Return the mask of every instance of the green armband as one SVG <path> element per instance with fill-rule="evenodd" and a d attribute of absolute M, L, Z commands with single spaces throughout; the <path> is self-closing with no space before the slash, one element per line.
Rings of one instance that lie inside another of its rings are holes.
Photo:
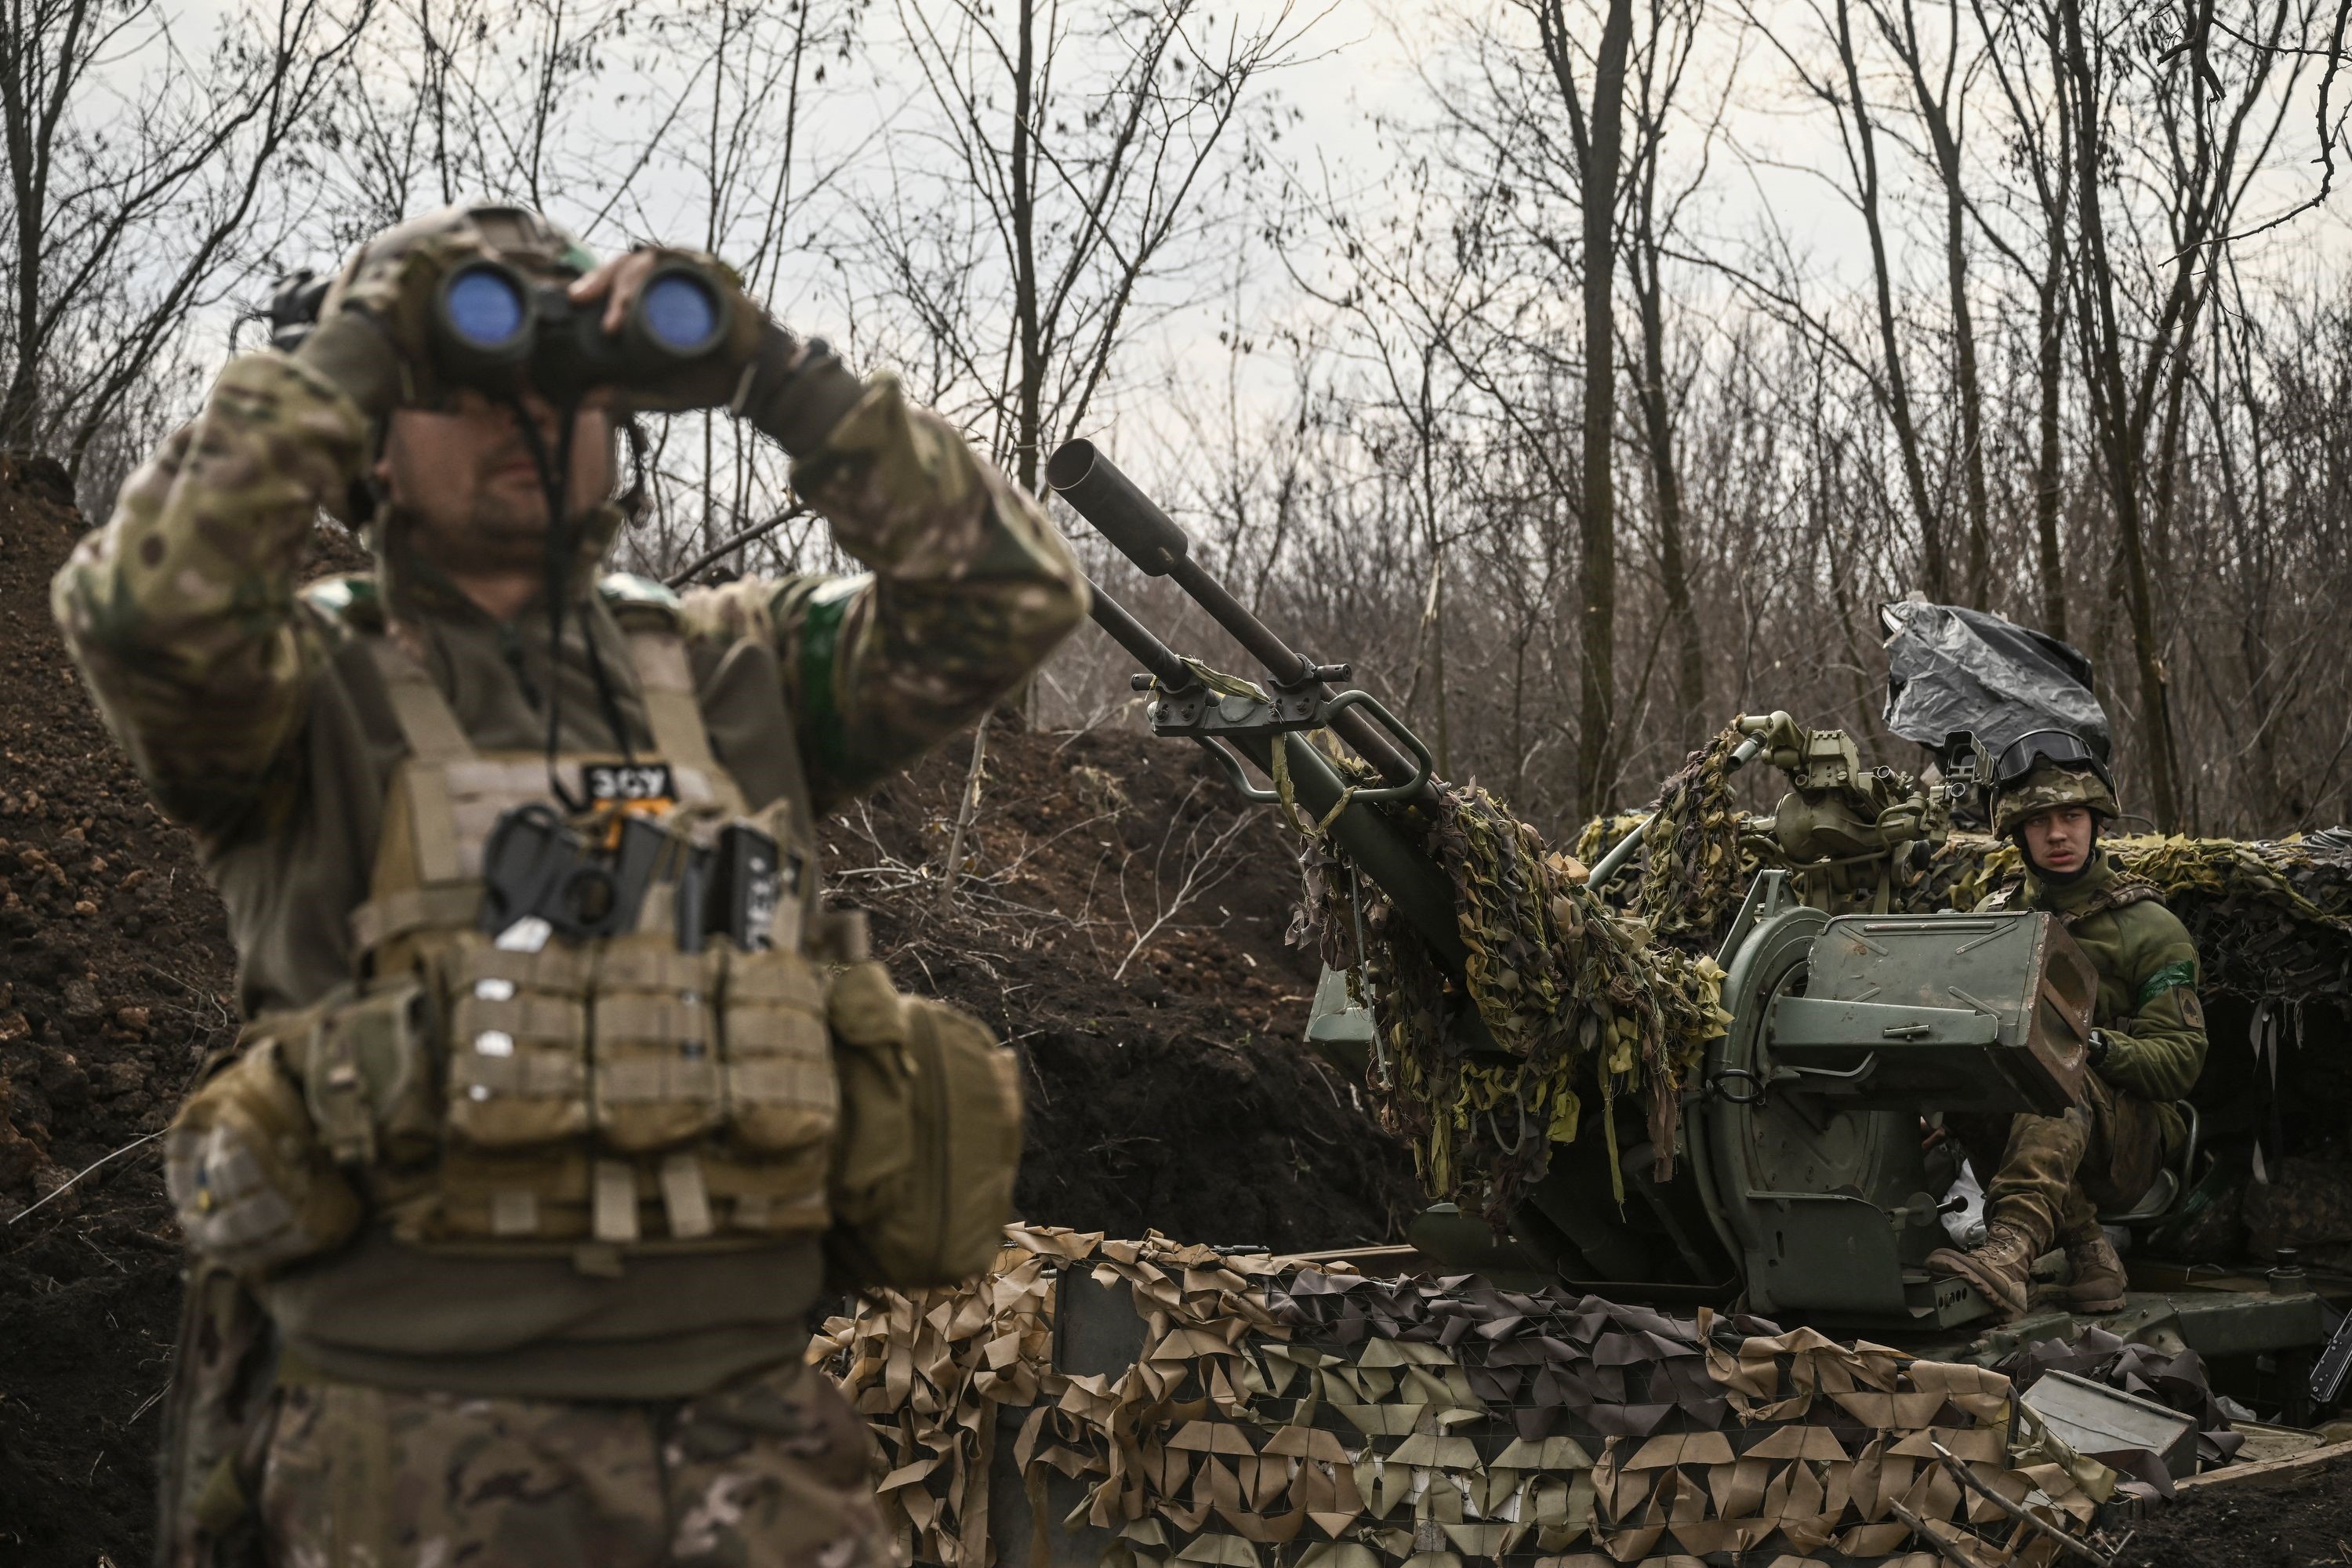
<path fill-rule="evenodd" d="M 847 772 L 846 736 L 835 689 L 842 624 L 856 593 L 872 582 L 868 574 L 857 574 L 824 583 L 808 596 L 802 627 L 801 690 L 804 705 L 803 722 L 814 752 L 813 760 L 838 776 Z"/>
<path fill-rule="evenodd" d="M 2197 964 L 2191 960 L 2181 960 L 2164 966 L 2149 975 L 2140 987 L 2135 1005 L 2136 1009 L 2144 1007 L 2163 993 L 2177 986 L 2193 986 L 2197 981 Z"/>

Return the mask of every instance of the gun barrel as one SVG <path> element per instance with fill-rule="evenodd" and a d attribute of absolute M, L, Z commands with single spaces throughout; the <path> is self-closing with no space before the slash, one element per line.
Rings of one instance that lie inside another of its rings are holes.
<path fill-rule="evenodd" d="M 1332 823 L 1332 835 L 1349 859 L 1386 891 L 1398 910 L 1444 963 L 1458 970 L 1467 958 L 1454 913 L 1454 893 L 1444 872 L 1387 818 L 1362 801 L 1351 801 Z M 1283 744 L 1294 795 L 1302 808 L 1319 820 L 1342 800 L 1347 785 L 1322 753 L 1302 734 L 1286 733 L 1272 737 L 1236 736 L 1229 742 L 1264 773 L 1272 776 L 1273 744 Z M 1192 670 L 1112 596 L 1097 586 L 1093 593 L 1092 613 L 1094 620 L 1173 690 L 1175 674 L 1188 682 L 1197 679 Z"/>
<path fill-rule="evenodd" d="M 1314 664 L 1294 649 L 1189 556 L 1189 539 L 1171 519 L 1088 440 L 1076 439 L 1061 444 L 1047 461 L 1047 483 L 1148 575 L 1171 577 L 1285 688 L 1309 688 L 1326 700 L 1334 694 Z M 1415 763 L 1367 712 L 1350 708 L 1333 717 L 1332 727 L 1390 783 L 1401 783 L 1414 776 Z"/>
<path fill-rule="evenodd" d="M 1149 575 L 1165 575 L 1189 557 L 1189 538 L 1171 518 L 1088 440 L 1076 439 L 1062 443 L 1049 458 L 1046 469 L 1047 483 Z"/>
<path fill-rule="evenodd" d="M 1090 614 L 1095 622 L 1158 679 L 1163 689 L 1171 692 L 1190 689 L 1198 678 L 1183 659 L 1097 584 L 1090 583 Z"/>

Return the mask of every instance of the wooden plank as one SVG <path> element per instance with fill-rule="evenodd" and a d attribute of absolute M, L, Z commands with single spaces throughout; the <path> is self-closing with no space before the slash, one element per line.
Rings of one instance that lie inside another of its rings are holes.
<path fill-rule="evenodd" d="M 2243 1465 L 2223 1467 L 2175 1481 L 2175 1490 L 2179 1492 L 2263 1475 L 2318 1466 L 2333 1459 L 2352 1457 L 2352 1443 L 2338 1442 L 2289 1457 Z"/>

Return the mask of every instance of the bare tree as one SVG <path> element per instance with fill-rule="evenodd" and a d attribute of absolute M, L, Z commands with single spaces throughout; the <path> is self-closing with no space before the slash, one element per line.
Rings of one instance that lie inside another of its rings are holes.
<path fill-rule="evenodd" d="M 1579 803 L 1587 813 L 1603 810 L 1614 789 L 1615 639 L 1617 609 L 1616 524 L 1613 451 L 1616 413 L 1614 294 L 1618 231 L 1617 205 L 1622 171 L 1624 92 L 1633 33 L 1633 0 L 1607 0 L 1591 74 L 1589 118 L 1577 75 L 1581 64 L 1563 0 L 1538 0 L 1537 15 L 1543 50 L 1572 126 L 1580 185 L 1584 374 L 1580 593 L 1580 623 Z"/>
<path fill-rule="evenodd" d="M 1199 13 L 1193 0 L 1166 0 L 1100 19 L 1086 33 L 1076 12 L 1039 0 L 1013 0 L 1007 13 L 976 0 L 953 0 L 940 12 L 903 0 L 898 15 L 933 110 L 920 136 L 943 160 L 928 172 L 896 166 L 847 253 L 880 272 L 879 299 L 912 318 L 911 345 L 946 402 L 984 429 L 991 451 L 1025 489 L 1036 490 L 1048 445 L 1083 427 L 1135 326 L 1172 301 L 1155 291 L 1181 282 L 1212 256 L 1205 239 L 1218 226 L 1197 209 L 1203 186 L 1231 174 L 1220 153 L 1261 76 L 1285 61 L 1297 37 L 1287 7 L 1247 31 Z M 943 897 L 951 894 L 985 763 L 986 726 L 975 731 L 963 802 L 949 842 Z"/>
<path fill-rule="evenodd" d="M 1995 15 L 1979 0 L 1972 0 L 1988 60 L 2014 127 L 2015 160 L 2028 178 L 2042 253 L 2038 262 L 2003 237 L 2000 226 L 1977 210 L 1985 235 L 2021 272 L 2033 279 L 2036 388 L 2036 453 L 2033 470 L 2034 539 L 2042 628 L 2063 641 L 2068 635 L 2066 579 L 2059 521 L 2063 492 L 2062 404 L 2065 382 L 2070 229 L 2074 175 L 2070 98 L 2054 88 L 2054 74 L 2063 68 L 2062 26 L 2055 6 L 2008 6 Z"/>
<path fill-rule="evenodd" d="M 300 147 L 323 95 L 367 20 L 367 0 L 339 12 L 320 0 L 278 0 L 274 7 L 230 16 L 215 43 L 197 58 L 183 51 L 170 18 L 156 0 L 8 0 L 0 35 L 0 121 L 4 119 L 12 211 L 5 266 L 10 292 L 0 350 L 12 363 L 0 399 L 0 446 L 55 451 L 78 474 L 91 446 L 178 338 L 185 319 L 247 286 L 305 206 L 297 184 L 276 178 Z M 111 63 L 143 53 L 155 62 L 128 83 L 108 79 Z"/>
<path fill-rule="evenodd" d="M 1194 0 L 1170 0 L 1099 16 L 1034 0 L 996 6 L 963 0 L 935 8 L 906 0 L 898 13 L 932 110 L 910 142 L 937 153 L 937 161 L 919 170 L 893 160 L 887 186 L 864 205 L 865 225 L 843 256 L 877 271 L 876 300 L 904 313 L 912 363 L 928 366 L 941 395 L 983 426 L 990 447 L 1024 487 L 1035 489 L 1046 447 L 1084 426 L 1125 345 L 1144 322 L 1184 299 L 1227 215 L 1204 213 L 1200 200 L 1211 184 L 1234 196 L 1235 167 L 1221 156 L 1261 77 L 1287 61 L 1299 32 L 1286 8 L 1247 30 L 1200 13 Z"/>
<path fill-rule="evenodd" d="M 2288 0 L 2255 1 L 2246 27 L 2220 30 L 2213 4 L 2189 16 L 2185 33 L 2145 67 L 2123 49 L 2141 40 L 2116 37 L 2074 0 L 2058 0 L 2064 67 L 2059 79 L 2070 103 L 2081 264 L 2074 269 L 2076 324 L 2109 506 L 2117 535 L 2138 687 L 2138 731 L 2152 815 L 2168 829 L 2186 821 L 2157 563 L 2152 558 L 2149 509 L 2156 491 L 2172 482 L 2169 461 L 2150 462 L 2150 429 L 2162 416 L 2161 459 L 2172 457 L 2188 357 L 2181 353 L 2210 298 L 2218 248 L 2231 232 L 2252 174 L 2276 136 L 2287 105 L 2269 89 L 2273 70 L 2286 69 L 2279 47 L 2293 14 Z M 2163 230 L 2135 255 L 2115 226 L 2134 217 L 2105 172 L 2136 109 L 2166 149 L 2151 172 L 2163 203 Z"/>
<path fill-rule="evenodd" d="M 1652 0 L 1646 37 L 1635 58 L 1635 141 L 1628 163 L 1633 189 L 1625 257 L 1637 310 L 1638 352 L 1637 408 L 1652 485 L 1660 582 L 1675 649 L 1676 742 L 1696 747 L 1708 732 L 1706 642 L 1694 595 L 1691 563 L 1686 553 L 1684 488 L 1675 429 L 1675 396 L 1667 378 L 1665 245 L 1678 226 L 1680 208 L 1704 183 L 1707 159 L 1704 151 L 1697 168 L 1661 212 L 1660 192 L 1667 124 L 1696 46 L 1701 8 L 1696 3 L 1664 4 Z M 1724 99 L 1718 96 L 1703 146 L 1710 151 L 1721 125 Z"/>
<path fill-rule="evenodd" d="M 1958 82 L 1961 53 L 1961 30 L 1958 0 L 1947 0 L 1944 55 L 1939 64 L 1931 60 L 1914 0 L 1868 0 L 1879 33 L 1906 74 L 1919 123 L 1925 128 L 1943 199 L 1944 250 L 1966 514 L 1966 568 L 1960 583 L 1964 603 L 1981 607 L 1987 603 L 1990 575 L 1989 500 L 1985 471 L 1983 402 L 1968 267 L 1969 223 L 1962 163 L 1963 104 Z"/>

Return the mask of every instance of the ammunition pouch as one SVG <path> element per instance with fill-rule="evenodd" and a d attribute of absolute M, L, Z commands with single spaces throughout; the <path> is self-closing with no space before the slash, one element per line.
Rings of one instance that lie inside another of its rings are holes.
<path fill-rule="evenodd" d="M 954 1284 L 992 1265 L 1002 1243 L 1020 1152 L 1022 1110 L 1015 1058 L 978 1019 L 955 1007 L 896 993 L 880 963 L 849 964 L 834 980 L 829 998 L 843 1122 L 834 1147 L 831 1188 L 836 1224 L 826 1242 L 833 1265 L 855 1283 L 908 1289 Z"/>
<path fill-rule="evenodd" d="M 403 1240 L 417 1245 L 739 1245 L 824 1229 L 827 1161 L 838 1112 L 822 981 L 805 955 L 780 951 L 746 952 L 722 942 L 700 952 L 680 952 L 665 931 L 526 952 L 503 950 L 478 931 L 448 931 L 436 942 L 406 939 L 421 967 L 335 994 L 310 1013 L 289 1053 L 301 1130 Z"/>

